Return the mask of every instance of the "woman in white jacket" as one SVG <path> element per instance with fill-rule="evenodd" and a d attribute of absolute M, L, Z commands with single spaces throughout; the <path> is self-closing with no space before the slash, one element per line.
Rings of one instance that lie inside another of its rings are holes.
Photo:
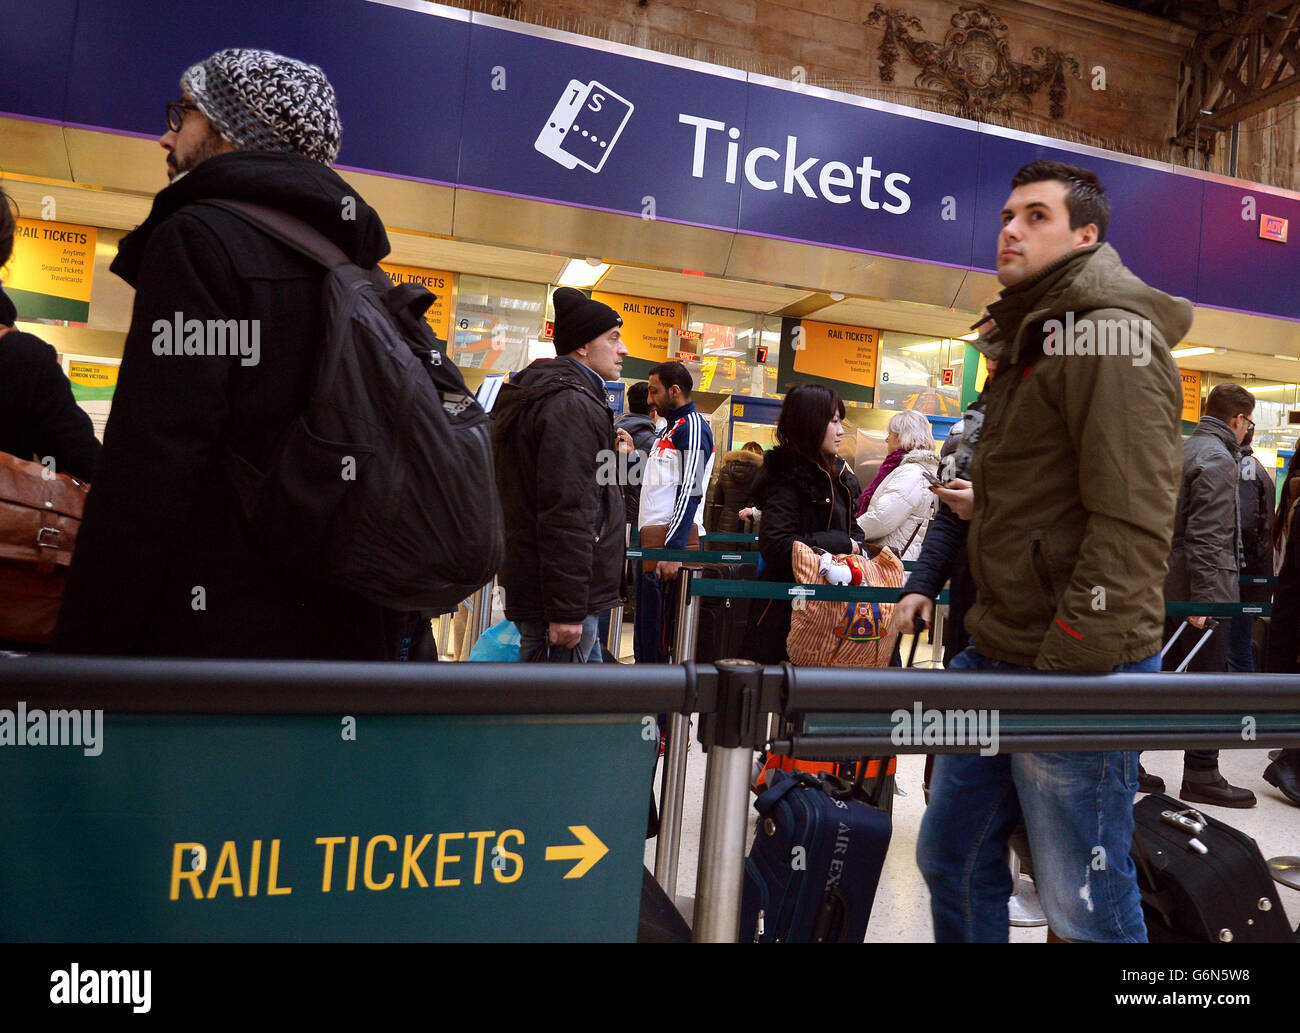
<path fill-rule="evenodd" d="M 866 511 L 858 520 L 869 545 L 889 548 L 902 559 L 911 560 L 919 556 L 927 527 L 933 513 L 934 497 L 922 472 L 936 473 L 939 461 L 929 423 L 925 416 L 913 409 L 897 413 L 888 423 L 886 445 L 890 452 L 901 448 L 905 453 L 896 468 L 876 487 Z"/>

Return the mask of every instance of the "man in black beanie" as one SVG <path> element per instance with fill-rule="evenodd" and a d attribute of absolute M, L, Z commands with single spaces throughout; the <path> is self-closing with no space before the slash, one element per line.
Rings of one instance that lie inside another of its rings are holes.
<path fill-rule="evenodd" d="M 521 660 L 586 660 L 595 642 L 598 614 L 619 602 L 621 568 L 624 555 L 624 510 L 618 478 L 613 413 L 606 401 L 604 382 L 618 379 L 627 350 L 621 339 L 621 319 L 612 309 L 572 288 L 560 287 L 553 293 L 556 359 L 538 359 L 503 386 L 494 409 L 495 472 L 505 518 L 507 554 L 499 575 L 506 597 L 505 615 L 521 629 Z"/>

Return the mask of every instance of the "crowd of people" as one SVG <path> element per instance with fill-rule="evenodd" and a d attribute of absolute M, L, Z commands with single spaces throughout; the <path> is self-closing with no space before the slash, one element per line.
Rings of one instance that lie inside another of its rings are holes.
<path fill-rule="evenodd" d="M 692 400 L 693 378 L 681 362 L 664 361 L 628 391 L 627 412 L 616 421 L 604 394 L 627 354 L 618 313 L 572 287 L 554 291 L 554 358 L 537 359 L 503 386 L 493 414 L 494 475 L 505 525 L 504 612 L 520 629 L 522 661 L 580 662 L 599 658 L 601 617 L 625 598 L 636 605 L 636 661 L 666 662 L 671 652 L 679 562 L 626 563 L 629 530 L 648 548 L 695 549 L 704 530 L 738 531 L 756 519 L 763 580 L 790 583 L 795 542 L 841 556 L 891 552 L 915 563 L 893 617 L 902 628 L 930 622 L 940 589 L 952 585 L 944 666 L 961 671 L 1160 671 L 1166 598 L 1201 603 L 1239 602 L 1241 573 L 1277 573 L 1264 667 L 1292 673 L 1300 667 L 1300 478 L 1293 460 L 1275 507 L 1267 475 L 1250 455 L 1254 398 L 1236 384 L 1215 387 L 1196 431 L 1183 442 L 1181 378 L 1169 350 L 1191 326 L 1191 305 L 1142 283 L 1106 242 L 1110 202 L 1089 170 L 1040 159 L 1017 172 L 1001 214 L 996 267 L 1003 289 L 979 324 L 989 379 L 940 456 L 925 416 L 906 410 L 889 420 L 885 462 L 865 491 L 840 453 L 846 406 L 831 386 L 802 382 L 786 393 L 770 451 L 753 443 L 722 456 L 715 480 L 713 431 Z M 321 319 L 322 267 L 211 201 L 250 201 L 291 213 L 364 269 L 374 267 L 390 250 L 381 218 L 332 168 L 342 133 L 332 89 L 319 68 L 264 51 L 227 49 L 184 71 L 161 141 L 171 179 L 142 225 L 124 238 L 112 269 L 137 290 L 116 393 L 101 451 L 47 344 L 17 331 L 0 338 L 0 449 L 24 457 L 53 456 L 58 469 L 92 481 L 54 643 L 58 651 L 143 656 L 392 659 L 411 634 L 413 616 L 323 585 L 269 556 L 252 535 L 228 468 L 231 453 L 260 468 L 307 405 Z M 1130 846 L 1134 792 L 1161 788 L 1132 751 L 1000 755 L 944 754 L 935 759 L 918 849 L 938 940 L 1007 939 L 1008 838 L 1024 822 L 1043 905 L 1054 932 L 1066 940 L 1144 940 L 1145 930 Z M 180 311 L 187 319 L 259 321 L 264 348 L 256 366 L 227 355 L 159 355 L 152 329 Z M 1149 363 L 1112 355 L 1067 357 L 1044 346 L 1044 324 L 1069 316 L 1075 327 L 1105 319 L 1144 320 L 1153 330 Z M 1255 804 L 1254 794 L 1223 779 L 1214 751 L 1187 751 L 1182 798 L 1236 808 Z M 1193 662 L 1197 671 L 1253 670 L 1251 621 L 1219 622 Z M 742 655 L 766 664 L 785 660 L 792 605 L 773 600 L 751 620 Z M 1262 777 L 1300 805 L 1300 750 L 1284 750 Z M 0 212 L 0 266 L 13 250 L 13 210 Z M 0 324 L 11 327 L 18 313 L 0 293 Z M 1088 869 L 1098 846 L 1109 863 Z"/>

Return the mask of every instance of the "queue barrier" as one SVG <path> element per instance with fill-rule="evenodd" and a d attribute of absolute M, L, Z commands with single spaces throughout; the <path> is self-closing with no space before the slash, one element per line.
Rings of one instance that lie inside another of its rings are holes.
<path fill-rule="evenodd" d="M 634 932 L 652 744 L 641 735 L 656 712 L 703 715 L 699 737 L 708 757 L 693 939 L 734 942 L 738 929 L 752 751 L 765 745 L 769 718 L 802 719 L 800 735 L 771 745 L 807 756 L 867 752 L 887 742 L 889 752 L 979 752 L 981 741 L 934 743 L 898 732 L 904 715 L 928 711 L 997 714 L 1004 728 L 999 752 L 1193 746 L 1252 748 L 1300 742 L 1300 679 L 1279 675 L 1119 674 L 1081 675 L 1028 672 L 973 678 L 966 672 L 770 667 L 747 661 L 628 666 L 135 660 L 42 656 L 0 661 L 0 708 L 47 714 L 98 708 L 110 713 L 101 756 L 72 749 L 0 749 L 1 884 L 7 889 L 0 934 L 6 940 L 628 939 Z M 630 747 L 623 755 L 602 732 Z"/>
<path fill-rule="evenodd" d="M 684 586 L 679 600 L 678 635 L 674 647 L 674 661 L 694 660 L 698 623 L 696 599 L 704 597 L 783 600 L 896 603 L 906 588 L 811 585 L 790 583 L 697 578 L 692 567 L 683 567 L 679 575 Z M 879 713 L 870 721 L 849 721 L 838 726 L 804 728 L 798 736 L 769 743 L 769 750 L 816 760 L 883 752 L 904 752 L 894 740 L 892 714 Z M 675 821 L 657 839 L 655 875 L 671 898 L 675 893 L 680 836 L 680 822 L 686 779 L 686 749 L 683 741 L 690 724 L 673 719 L 670 724 L 661 789 L 661 804 Z M 1167 617 L 1199 616 L 1224 617 L 1270 615 L 1272 604 L 1166 602 Z M 1108 749 L 1166 748 L 1167 726 L 1162 716 L 1138 715 L 1130 734 L 1114 738 Z M 1195 740 L 1195 747 L 1212 748 L 1224 735 L 1240 737 L 1241 725 L 1216 714 L 1175 736 L 1181 744 Z M 1028 751 L 1048 749 L 1043 743 L 1052 741 L 1053 718 L 1046 723 L 1011 724 L 1002 742 L 1027 744 Z M 637 550 L 634 554 L 645 559 L 698 562 L 699 552 L 687 550 Z M 1072 734 L 1105 732 L 1083 719 L 1069 726 Z M 1285 726 L 1277 730 L 1267 721 L 1262 733 L 1279 732 L 1279 743 L 1298 741 Z M 949 592 L 945 588 L 934 602 L 938 608 L 949 604 Z M 706 730 L 710 719 L 701 716 L 701 728 Z M 919 752 L 943 752 L 926 746 Z"/>

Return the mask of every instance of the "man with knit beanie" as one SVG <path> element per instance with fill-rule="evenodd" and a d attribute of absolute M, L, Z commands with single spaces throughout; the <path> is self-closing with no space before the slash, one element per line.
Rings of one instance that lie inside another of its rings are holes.
<path fill-rule="evenodd" d="M 570 287 L 559 287 L 553 294 L 555 359 L 537 359 L 503 386 L 494 409 L 495 470 L 505 521 L 507 552 L 499 577 L 505 592 L 505 615 L 520 628 L 522 661 L 586 661 L 596 640 L 598 615 L 618 603 L 624 550 L 624 510 L 619 478 L 613 413 L 606 401 L 604 383 L 618 379 L 627 350 L 621 341 L 621 318 L 609 307 Z"/>
<path fill-rule="evenodd" d="M 405 619 L 358 597 L 317 583 L 289 569 L 255 544 L 227 468 L 233 455 L 266 470 L 285 430 L 306 409 L 311 375 L 324 330 L 322 287 L 325 270 L 235 214 L 208 202 L 248 201 L 285 212 L 320 232 L 363 268 L 374 267 L 390 248 L 379 216 L 330 167 L 340 147 L 341 126 L 333 90 L 321 68 L 263 50 L 227 49 L 187 69 L 180 78 L 181 98 L 166 104 L 166 131 L 160 138 L 171 184 L 159 193 L 145 222 L 122 240 L 112 270 L 135 288 L 134 308 L 93 492 L 86 507 L 56 635 L 56 648 L 75 653 L 264 658 L 381 659 L 394 657 Z"/>

